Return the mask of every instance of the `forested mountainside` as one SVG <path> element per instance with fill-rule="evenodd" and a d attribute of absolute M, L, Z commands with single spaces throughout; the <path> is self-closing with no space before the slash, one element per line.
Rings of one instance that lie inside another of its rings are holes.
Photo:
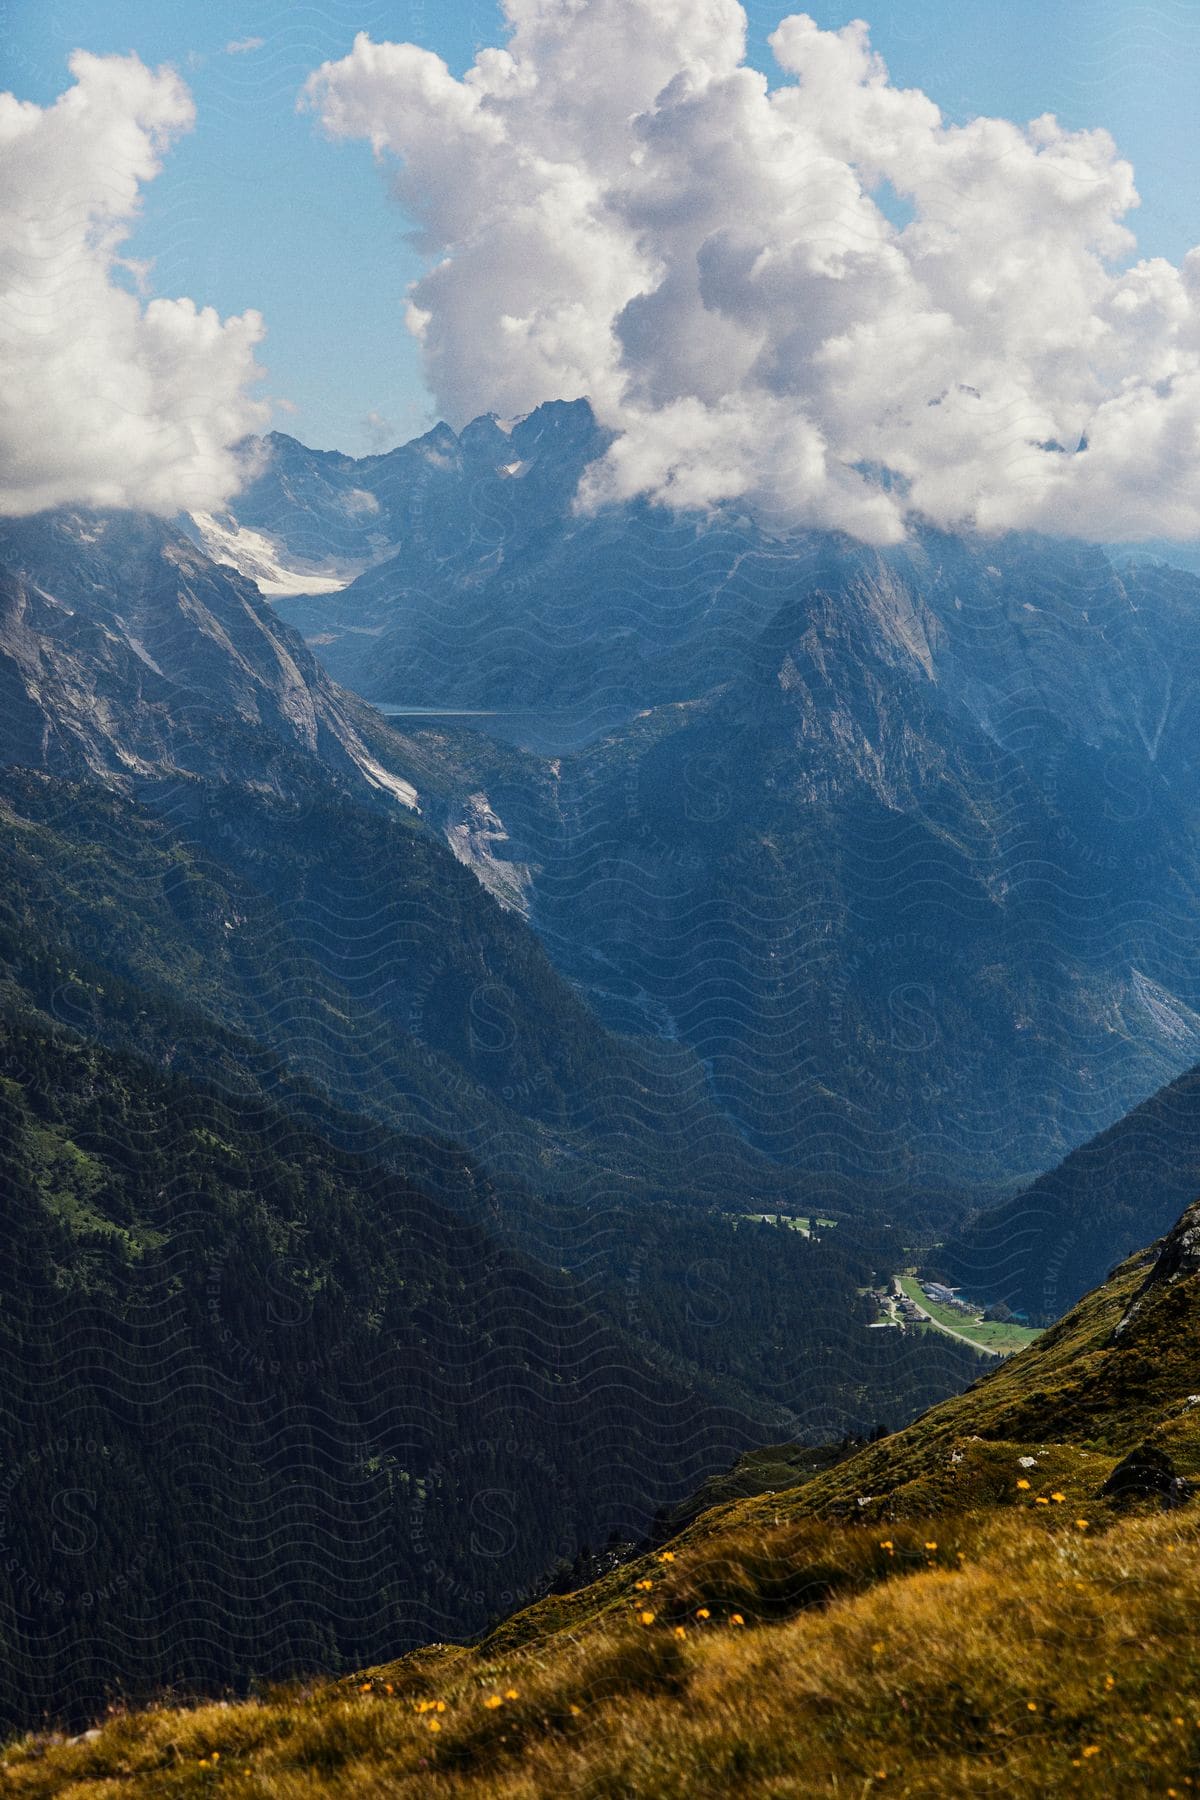
<path fill-rule="evenodd" d="M 485 1148 L 490 1162 L 578 1191 L 594 1178 L 644 1181 L 647 1161 L 678 1169 L 681 1144 L 698 1172 L 710 1154 L 722 1183 L 734 1164 L 745 1178 L 775 1179 L 713 1104 L 700 1063 L 681 1046 L 621 1043 L 596 1022 L 519 920 L 499 909 L 422 818 L 403 743 L 333 684 L 245 578 L 215 565 L 161 522 L 126 514 L 58 514 L 6 525 L 0 539 L 7 604 L 0 627 L 0 676 L 12 701 L 0 720 L 0 763 L 44 773 L 4 775 L 8 821 L 4 846 L 15 903 L 100 964 L 189 995 L 224 1023 L 248 1032 L 355 1105 L 404 1128 L 445 1133 Z M 594 1157 L 585 1139 L 607 1140 Z"/>
<path fill-rule="evenodd" d="M 938 1274 L 991 1301 L 1001 1300 L 1038 1323 L 1050 1322 L 1104 1276 L 1115 1261 L 1129 1255 L 1146 1230 L 1163 1230 L 1200 1188 L 1200 1069 L 1193 1068 L 1075 1151 L 1019 1195 L 979 1215 L 932 1254 Z"/>
<path fill-rule="evenodd" d="M 586 1546 L 645 1533 L 655 1512 L 768 1431 L 767 1418 L 863 1430 L 873 1407 L 897 1417 L 968 1376 L 971 1353 L 868 1331 L 856 1290 L 871 1275 L 872 1246 L 849 1230 L 825 1243 L 724 1216 L 677 1217 L 674 1258 L 644 1220 L 629 1227 L 627 1281 L 583 1282 L 506 1244 L 504 1199 L 459 1154 L 450 1168 L 434 1146 L 381 1136 L 371 1157 L 336 1144 L 252 1090 L 160 1073 L 143 1059 L 90 1044 L 9 999 L 0 1012 L 0 1107 L 6 1247 L 0 1298 L 0 1372 L 6 1441 L 0 1574 L 1 1712 L 8 1726 L 95 1712 L 107 1699 L 177 1685 L 209 1693 L 268 1675 L 343 1668 L 472 1629 L 543 1587 Z M 175 1028 L 142 1002 L 143 1038 Z M 729 1284 L 704 1294 L 690 1277 L 717 1268 Z M 724 1298 L 719 1318 L 696 1311 Z"/>
<path fill-rule="evenodd" d="M 687 1046 L 625 1039 L 596 1020 L 514 908 L 501 906 L 444 841 L 439 819 L 459 791 L 456 756 L 396 734 L 333 684 L 245 578 L 216 566 L 169 527 L 130 515 L 65 513 L 4 527 L 0 676 L 11 705 L 0 718 L 0 1040 L 10 1252 L 0 1304 L 0 1385 L 7 1396 L 2 1708 L 10 1725 L 92 1711 L 108 1698 L 176 1683 L 210 1692 L 266 1674 L 345 1667 L 448 1632 L 471 1632 L 612 1536 L 631 1537 L 739 1449 L 786 1434 L 852 1436 L 901 1421 L 977 1372 L 977 1355 L 949 1338 L 875 1331 L 868 1289 L 908 1254 L 902 1233 L 847 1207 L 829 1224 L 792 1229 L 802 1184 L 743 1141 Z"/>
<path fill-rule="evenodd" d="M 445 1643 L 332 1683 L 275 1688 L 235 1707 L 168 1704 L 108 1721 L 84 1739 L 34 1734 L 5 1753 L 7 1786 L 28 1800 L 66 1791 L 124 1799 L 228 1789 L 264 1796 L 420 1795 L 421 1800 L 633 1793 L 674 1800 L 847 1792 L 1089 1794 L 1186 1793 L 1197 1779 L 1194 1706 L 1200 1663 L 1193 1623 L 1200 1597 L 1196 1496 L 1200 1478 L 1200 1266 L 1195 1205 L 1162 1243 L 1130 1260 L 1034 1346 L 903 1432 L 825 1466 L 779 1449 L 748 1459 L 734 1475 L 739 1497 L 689 1518 L 679 1535 L 621 1559 L 587 1589 L 537 1601 L 469 1648 Z"/>
<path fill-rule="evenodd" d="M 615 1170 L 643 1187 L 693 1128 L 697 1168 L 726 1139 L 735 1164 L 742 1159 L 735 1135 L 708 1108 L 700 1079 L 678 1052 L 655 1063 L 602 1030 L 553 970 L 525 926 L 500 910 L 443 847 L 396 815 L 349 808 L 342 796 L 315 783 L 304 806 L 229 783 L 190 792 L 191 818 L 91 786 L 11 769 L 2 773 L 7 905 L 15 917 L 75 954 L 140 985 L 162 989 L 269 1048 L 344 1104 L 390 1124 L 456 1137 L 486 1151 L 497 1166 L 581 1196 Z"/>
<path fill-rule="evenodd" d="M 334 464 L 290 440 L 270 440 L 262 475 L 238 504 L 254 524 L 311 550 L 352 490 L 374 494 L 392 552 L 340 591 L 277 601 L 330 669 L 379 702 L 496 710 L 480 728 L 562 753 L 502 757 L 480 734 L 408 720 L 406 742 L 427 744 L 445 779 L 428 795 L 427 814 L 490 883 L 526 911 L 558 965 L 613 1027 L 696 1053 L 719 1103 L 747 1141 L 802 1172 L 834 1204 L 860 1198 L 940 1224 L 1027 1183 L 1189 1065 L 1200 1051 L 1196 833 L 1200 582 L 1150 561 L 1118 566 L 1098 548 L 1024 536 L 989 538 L 918 530 L 904 546 L 878 552 L 825 532 L 771 539 L 743 517 L 674 514 L 634 504 L 583 516 L 571 499 L 599 440 L 585 403 L 433 434 L 387 457 Z"/>

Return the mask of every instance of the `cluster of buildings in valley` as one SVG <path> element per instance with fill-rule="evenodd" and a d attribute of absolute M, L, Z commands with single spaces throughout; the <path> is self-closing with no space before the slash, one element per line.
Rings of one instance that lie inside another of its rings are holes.
<path fill-rule="evenodd" d="M 893 1276 L 888 1286 L 870 1290 L 870 1295 L 877 1305 L 879 1316 L 871 1322 L 872 1328 L 897 1327 L 902 1329 L 906 1324 L 929 1324 L 929 1313 L 903 1289 L 900 1276 Z M 958 1290 L 938 1282 L 924 1281 L 919 1285 L 927 1302 L 956 1310 L 967 1320 L 978 1319 L 978 1310 L 959 1298 Z"/>

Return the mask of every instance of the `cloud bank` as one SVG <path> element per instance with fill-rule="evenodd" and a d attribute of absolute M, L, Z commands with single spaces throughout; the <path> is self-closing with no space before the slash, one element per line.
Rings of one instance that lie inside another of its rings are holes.
<path fill-rule="evenodd" d="M 245 392 L 257 375 L 253 352 L 264 331 L 254 311 L 226 320 L 186 299 L 143 299 L 121 283 L 121 271 L 144 286 L 145 267 L 122 262 L 119 251 L 138 213 L 140 189 L 160 171 L 162 151 L 194 122 L 189 90 L 170 69 L 149 70 L 137 58 L 74 53 L 69 66 L 76 83 L 46 109 L 0 93 L 0 513 L 14 516 L 64 504 L 138 507 L 162 513 L 220 507 L 241 482 L 231 443 L 264 424 L 265 409 Z"/>
<path fill-rule="evenodd" d="M 750 503 L 768 520 L 841 528 L 877 543 L 899 539 L 911 512 L 946 527 L 1032 528 L 1112 540 L 1200 535 L 1200 257 L 1132 262 L 1136 243 L 1123 221 L 1138 202 L 1132 172 L 1105 131 L 1067 132 L 1049 115 L 1024 126 L 989 117 L 950 126 L 924 93 L 893 87 L 862 23 L 823 32 L 805 14 L 784 19 L 770 41 L 784 81 L 774 89 L 745 60 L 745 12 L 732 0 L 507 0 L 508 46 L 484 50 L 461 82 L 429 51 L 358 36 L 349 55 L 314 72 L 303 95 L 333 137 L 366 139 L 384 163 L 432 267 L 413 289 L 409 315 L 438 404 L 457 421 L 486 408 L 518 414 L 551 397 L 590 396 L 601 418 L 623 434 L 588 478 L 585 504 L 644 494 L 676 506 Z"/>

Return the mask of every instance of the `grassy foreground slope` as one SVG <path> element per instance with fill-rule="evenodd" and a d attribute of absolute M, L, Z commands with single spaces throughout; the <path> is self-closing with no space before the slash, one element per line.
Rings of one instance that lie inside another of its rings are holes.
<path fill-rule="evenodd" d="M 800 1484 L 735 1499 L 706 1511 L 675 1538 L 574 1595 L 547 1597 L 473 1647 L 437 1646 L 345 1682 L 275 1689 L 239 1706 L 171 1707 L 107 1719 L 96 1735 L 71 1743 L 30 1736 L 9 1748 L 2 1761 L 4 1791 L 21 1796 L 241 1795 L 269 1800 L 354 1796 L 558 1797 L 694 1796 L 1188 1794 L 1200 1780 L 1200 1510 L 1192 1496 L 1200 1465 L 1200 1203 L 1155 1250 L 1132 1259 L 1036 1344 L 906 1430 L 833 1465 L 765 1451 L 742 1467 L 741 1491 L 792 1472 Z"/>

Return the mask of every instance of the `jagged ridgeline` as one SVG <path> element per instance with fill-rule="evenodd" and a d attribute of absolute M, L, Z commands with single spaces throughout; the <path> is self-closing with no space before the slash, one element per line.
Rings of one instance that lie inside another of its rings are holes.
<path fill-rule="evenodd" d="M 9 1751 L 6 1768 L 14 1790 L 32 1798 L 76 1790 L 132 1800 L 161 1792 L 198 1793 L 219 1773 L 272 1800 L 302 1792 L 338 1799 L 368 1793 L 489 1800 L 572 1794 L 647 1794 L 677 1800 L 889 1791 L 952 1797 L 970 1793 L 1185 1794 L 1195 1781 L 1200 1445 L 1200 1204 L 1156 1248 L 1129 1261 L 1037 1344 L 903 1432 L 850 1455 L 819 1457 L 783 1447 L 748 1457 L 725 1485 L 726 1500 L 638 1553 L 617 1558 L 592 1586 L 535 1602 L 471 1648 L 440 1645 L 333 1684 L 279 1689 L 241 1707 L 164 1707 L 110 1723 L 74 1745 L 37 1737 Z"/>

